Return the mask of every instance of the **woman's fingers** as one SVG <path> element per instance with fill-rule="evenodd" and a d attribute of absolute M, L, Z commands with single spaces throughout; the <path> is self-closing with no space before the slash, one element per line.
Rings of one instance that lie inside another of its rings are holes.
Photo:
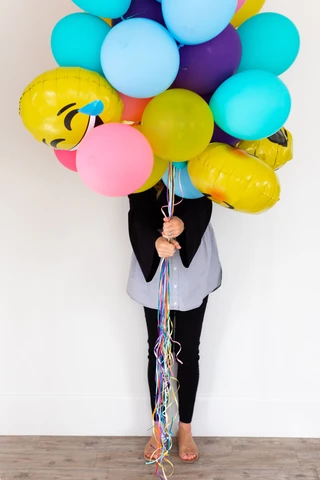
<path fill-rule="evenodd" d="M 178 237 L 184 230 L 184 225 L 181 219 L 177 217 L 173 217 L 169 222 L 166 218 L 164 221 L 163 226 L 163 233 L 166 239 Z"/>
<path fill-rule="evenodd" d="M 165 239 L 167 240 L 172 239 L 178 236 L 177 233 L 178 232 L 170 232 L 170 234 L 167 234 L 163 232 L 163 234 L 162 234 Z"/>
<path fill-rule="evenodd" d="M 164 258 L 168 258 L 173 256 L 175 252 L 176 249 L 181 249 L 180 243 L 175 240 L 174 239 L 169 242 L 162 237 L 159 237 L 156 242 L 156 247 L 159 257 Z"/>
<path fill-rule="evenodd" d="M 176 249 L 180 250 L 181 248 L 181 247 L 178 241 L 174 240 L 172 240 L 172 244 L 174 245 L 175 249 Z"/>

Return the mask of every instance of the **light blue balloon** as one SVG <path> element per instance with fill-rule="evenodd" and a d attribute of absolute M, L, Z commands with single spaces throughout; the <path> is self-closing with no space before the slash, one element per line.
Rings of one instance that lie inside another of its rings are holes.
<path fill-rule="evenodd" d="M 173 162 L 173 166 L 174 166 L 176 170 L 181 170 L 187 167 L 188 166 L 188 162 L 186 161 L 184 162 Z"/>
<path fill-rule="evenodd" d="M 204 43 L 214 38 L 224 30 L 230 22 L 236 10 L 237 4 L 237 0 L 162 0 L 162 6 L 163 16 L 168 29 L 179 42 L 184 45 L 192 45 Z"/>
<path fill-rule="evenodd" d="M 114 19 L 122 16 L 126 13 L 130 6 L 132 0 L 72 0 L 75 4 L 83 10 L 94 15 L 101 17 Z"/>
<path fill-rule="evenodd" d="M 298 54 L 300 47 L 300 38 L 299 33 L 295 25 L 289 18 L 277 13 L 262 13 L 252 17 L 240 26 L 238 30 L 242 45 L 242 60 L 238 71 L 252 70 L 253 69 L 270 71 L 276 75 L 280 75 L 286 71 L 294 62 Z"/>
<path fill-rule="evenodd" d="M 188 199 L 196 199 L 200 198 L 204 196 L 200 191 L 195 188 L 191 181 L 187 168 L 186 168 L 175 171 L 175 194 L 180 197 Z M 162 178 L 163 181 L 166 186 L 168 185 L 168 172 L 166 172 Z"/>
<path fill-rule="evenodd" d="M 53 55 L 59 66 L 66 66 L 70 67 L 77 66 L 103 74 L 100 57 L 101 48 L 104 41 L 111 28 L 105 21 L 95 16 L 84 13 L 74 13 L 63 18 L 57 23 L 53 30 L 51 37 L 51 46 Z"/>
<path fill-rule="evenodd" d="M 126 95 L 137 98 L 144 98 L 153 97 L 163 92 L 169 88 L 175 79 L 179 70 L 180 58 L 177 44 L 167 30 L 157 22 L 142 18 L 136 18 L 121 22 L 112 29 L 106 38 L 101 51 L 101 62 L 105 76 L 115 89 Z"/>
<path fill-rule="evenodd" d="M 230 135 L 245 140 L 257 140 L 271 136 L 283 126 L 289 116 L 291 107 L 291 99 L 289 91 L 283 82 L 276 76 L 272 73 L 258 70 L 251 70 L 236 74 L 223 83 L 217 90 L 212 97 L 209 105 L 213 113 L 215 120 L 219 127 Z"/>

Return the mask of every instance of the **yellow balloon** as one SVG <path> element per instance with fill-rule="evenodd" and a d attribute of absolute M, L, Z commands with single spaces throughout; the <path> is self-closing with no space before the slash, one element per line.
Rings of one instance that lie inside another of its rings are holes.
<path fill-rule="evenodd" d="M 152 99 L 145 109 L 142 119 L 142 132 L 149 141 L 155 154 L 160 157 L 169 161 L 184 161 L 201 153 L 209 144 L 213 134 L 214 122 L 211 111 L 207 103 L 198 95 L 190 91 L 182 89 L 170 89 Z"/>
<path fill-rule="evenodd" d="M 71 150 L 76 148 L 87 133 L 94 127 L 103 123 L 114 122 L 120 122 L 123 109 L 123 104 L 116 90 L 102 76 L 95 72 L 76 67 L 60 67 L 54 70 L 49 71 L 39 76 L 25 88 L 20 101 L 20 115 L 25 126 L 36 139 L 54 148 L 65 150 Z M 79 109 L 84 109 L 86 113 L 81 113 Z"/>
<path fill-rule="evenodd" d="M 102 18 L 110 27 L 114 26 L 112 24 L 112 19 L 108 18 Z"/>
<path fill-rule="evenodd" d="M 238 143 L 237 147 L 258 158 L 263 161 L 275 170 L 277 170 L 283 166 L 293 158 L 293 139 L 291 133 L 284 128 L 283 128 L 270 137 L 261 140 L 253 141 L 242 141 Z"/>
<path fill-rule="evenodd" d="M 149 178 L 141 188 L 140 188 L 135 192 L 133 193 L 138 193 L 143 192 L 151 188 L 158 183 L 163 176 L 166 171 L 168 167 L 169 162 L 166 160 L 162 159 L 158 157 L 154 157 L 154 166 L 151 174 Z"/>
<path fill-rule="evenodd" d="M 246 1 L 242 7 L 236 12 L 231 22 L 231 23 L 234 27 L 238 27 L 248 19 L 253 16 L 257 14 L 262 8 L 265 3 L 266 0 L 246 0 Z"/>
<path fill-rule="evenodd" d="M 259 213 L 267 210 L 276 204 L 280 197 L 280 187 L 278 179 L 273 169 L 260 160 L 239 149 L 220 143 L 211 143 L 203 153 L 194 159 L 190 160 L 188 166 L 189 175 L 195 187 L 216 203 L 228 208 L 247 213 Z"/>

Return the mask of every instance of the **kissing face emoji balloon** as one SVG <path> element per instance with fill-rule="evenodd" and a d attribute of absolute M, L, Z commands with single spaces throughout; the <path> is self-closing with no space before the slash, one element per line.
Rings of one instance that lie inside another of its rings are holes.
<path fill-rule="evenodd" d="M 116 91 L 105 78 L 95 72 L 76 67 L 68 68 L 60 67 L 54 70 L 49 71 L 39 76 L 26 87 L 20 99 L 20 115 L 25 126 L 37 140 L 55 149 L 72 150 L 76 149 L 87 133 L 93 128 L 104 123 L 115 122 L 120 122 L 123 109 L 123 103 Z"/>

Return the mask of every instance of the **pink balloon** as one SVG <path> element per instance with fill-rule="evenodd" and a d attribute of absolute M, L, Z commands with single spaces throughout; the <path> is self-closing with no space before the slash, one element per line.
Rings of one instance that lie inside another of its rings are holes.
<path fill-rule="evenodd" d="M 237 11 L 245 4 L 246 0 L 238 0 L 238 2 L 236 10 Z"/>
<path fill-rule="evenodd" d="M 72 171 L 77 172 L 76 160 L 76 156 L 77 152 L 76 151 L 58 150 L 54 150 L 55 155 L 56 157 L 62 165 Z"/>
<path fill-rule="evenodd" d="M 79 146 L 77 153 L 77 168 L 80 176 L 84 183 L 91 189 L 97 193 L 108 196 L 125 196 L 136 191 L 144 184 L 151 174 L 153 167 L 154 158 L 151 146 L 145 137 L 137 130 L 128 125 L 117 123 L 109 123 L 97 127 L 88 133 Z"/>

